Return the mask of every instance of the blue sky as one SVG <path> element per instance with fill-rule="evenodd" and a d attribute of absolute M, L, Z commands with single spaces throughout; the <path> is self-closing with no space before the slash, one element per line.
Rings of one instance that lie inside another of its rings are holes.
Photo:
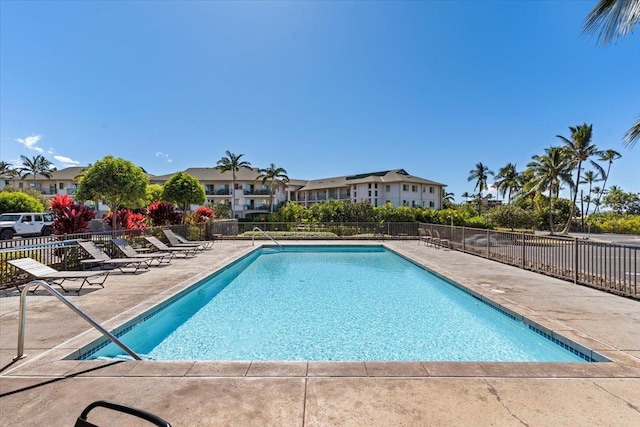
<path fill-rule="evenodd" d="M 87 165 L 109 154 L 127 159 L 158 176 L 192 167 L 213 167 L 227 149 L 260 168 L 273 163 L 286 169 L 290 178 L 310 179 L 400 168 L 412 174 L 446 184 L 460 202 L 463 191 L 473 192 L 474 183 L 466 182 L 470 170 L 480 161 L 495 171 L 512 161 L 522 171 L 533 155 L 561 142 L 555 135 L 570 136 L 568 127 L 590 122 L 594 127 L 593 142 L 601 149 L 613 148 L 624 156 L 614 163 L 608 183 L 629 191 L 640 192 L 640 143 L 632 149 L 622 147 L 622 136 L 640 115 L 640 34 L 632 34 L 613 46 L 602 47 L 580 33 L 585 17 L 596 1 L 254 2 L 106 2 L 6 1 L 0 1 L 0 159 L 18 164 L 20 155 L 43 154 L 61 168 L 67 165 Z"/>

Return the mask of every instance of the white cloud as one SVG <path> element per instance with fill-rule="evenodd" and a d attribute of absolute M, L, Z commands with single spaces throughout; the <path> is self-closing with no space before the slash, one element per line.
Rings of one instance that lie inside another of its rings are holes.
<path fill-rule="evenodd" d="M 161 152 L 157 152 L 155 153 L 156 157 L 162 157 L 166 158 L 168 163 L 171 163 L 172 161 L 172 160 L 169 156 L 169 154 Z"/>
<path fill-rule="evenodd" d="M 53 155 L 54 159 L 62 163 L 70 165 L 76 165 L 80 163 L 80 162 L 64 156 L 58 155 Z"/>
<path fill-rule="evenodd" d="M 17 142 L 22 144 L 29 149 L 32 150 L 42 153 L 44 150 L 40 147 L 36 146 L 37 143 L 42 139 L 42 135 L 33 135 L 25 138 L 24 139 L 20 138 L 15 139 Z"/>

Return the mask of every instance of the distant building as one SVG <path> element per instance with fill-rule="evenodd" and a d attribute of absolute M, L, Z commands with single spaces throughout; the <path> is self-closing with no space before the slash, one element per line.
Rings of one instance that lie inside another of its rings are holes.
<path fill-rule="evenodd" d="M 374 206 L 381 206 L 388 202 L 395 206 L 424 207 L 434 209 L 442 209 L 442 190 L 446 185 L 408 174 L 403 168 L 384 171 L 312 180 L 291 179 L 287 184 L 276 182 L 273 200 L 274 205 L 289 201 L 295 201 L 306 207 L 332 199 L 340 201 L 357 202 L 367 200 Z M 233 204 L 238 219 L 269 213 L 269 183 L 263 185 L 258 168 L 243 168 L 236 172 L 236 183 L 233 189 L 232 172 L 222 172 L 215 168 L 188 168 L 184 172 L 197 178 L 205 189 L 207 203 Z M 71 196 L 75 193 L 77 185 L 74 179 L 80 176 L 85 167 L 69 167 L 52 173 L 51 179 L 38 175 L 35 180 L 27 178 L 23 180 L 18 177 L 1 177 L 3 185 L 12 185 L 18 188 L 34 188 L 51 197 L 57 194 L 67 194 Z M 150 183 L 162 185 L 175 174 L 153 175 L 147 173 Z M 104 214 L 109 210 L 107 206 L 98 204 L 98 211 Z"/>

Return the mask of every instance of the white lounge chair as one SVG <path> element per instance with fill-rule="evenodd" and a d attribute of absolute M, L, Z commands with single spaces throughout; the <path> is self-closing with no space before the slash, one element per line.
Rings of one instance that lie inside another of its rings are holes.
<path fill-rule="evenodd" d="M 81 261 L 80 262 L 97 264 L 101 267 L 106 266 L 117 268 L 123 273 L 136 273 L 141 268 L 148 270 L 151 259 L 147 257 L 123 258 L 112 258 L 95 244 L 93 241 L 86 240 L 84 241 L 78 241 L 78 245 L 94 259 Z M 124 270 L 125 267 L 130 267 L 134 270 Z"/>
<path fill-rule="evenodd" d="M 22 258 L 7 261 L 8 263 L 32 276 L 36 279 L 40 279 L 59 285 L 65 292 L 67 291 L 61 284 L 67 280 L 82 280 L 81 287 L 77 290 L 78 294 L 84 285 L 97 285 L 104 288 L 103 282 L 105 282 L 109 272 L 104 270 L 96 271 L 59 271 L 54 269 L 31 258 Z M 101 281 L 90 281 L 90 279 L 99 276 L 103 276 Z"/>

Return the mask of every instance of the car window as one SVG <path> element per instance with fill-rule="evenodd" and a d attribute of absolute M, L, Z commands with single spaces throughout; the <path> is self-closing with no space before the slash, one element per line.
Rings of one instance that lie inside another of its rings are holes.
<path fill-rule="evenodd" d="M 24 215 L 22 219 L 22 222 L 31 222 L 32 220 L 32 216 L 30 215 Z"/>
<path fill-rule="evenodd" d="M 43 215 L 34 215 L 34 221 L 38 222 L 42 222 L 43 221 L 42 216 Z"/>
<path fill-rule="evenodd" d="M 1 215 L 0 216 L 0 221 L 10 221 L 14 222 L 19 220 L 20 219 L 20 215 L 12 214 L 3 214 Z"/>
<path fill-rule="evenodd" d="M 47 222 L 53 222 L 54 220 L 53 215 L 51 214 L 44 214 L 44 221 Z"/>

